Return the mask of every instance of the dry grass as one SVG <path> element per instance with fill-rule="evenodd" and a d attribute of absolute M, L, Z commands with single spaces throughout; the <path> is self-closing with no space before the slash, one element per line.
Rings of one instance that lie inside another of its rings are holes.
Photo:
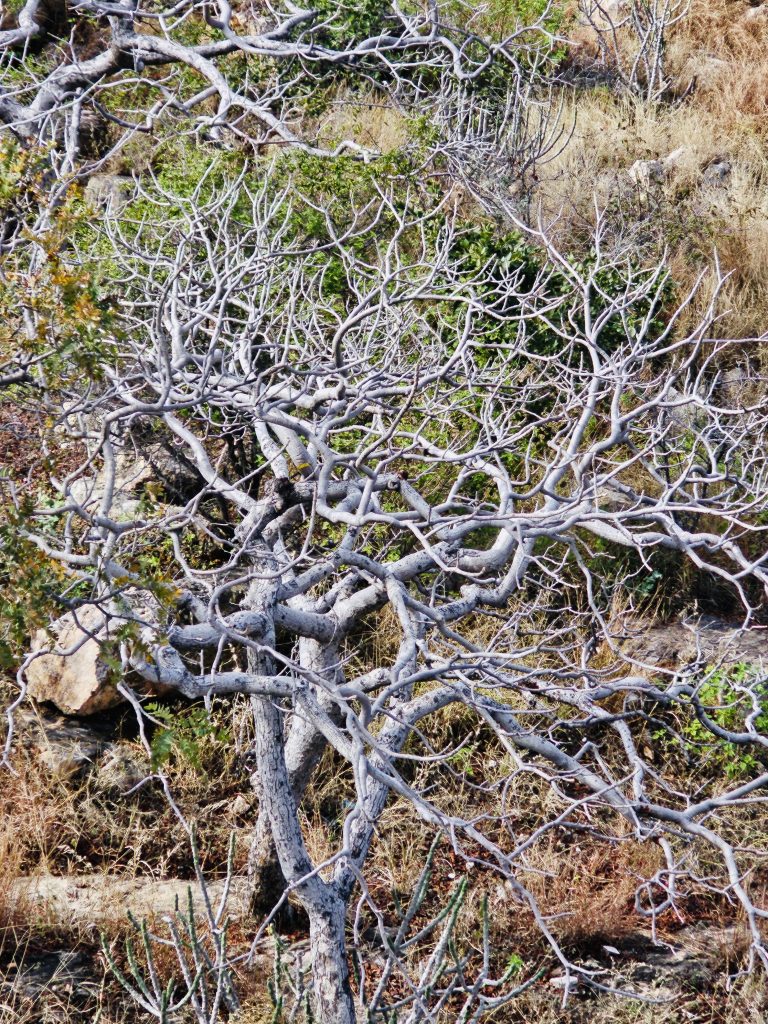
<path fill-rule="evenodd" d="M 757 6 L 747 0 L 694 0 L 689 17 L 673 31 L 668 49 L 668 65 L 672 74 L 681 85 L 696 77 L 695 105 L 711 113 L 716 123 L 724 129 L 737 127 L 764 136 L 767 128 L 768 96 L 768 12 L 765 5 Z"/>
<path fill-rule="evenodd" d="M 725 315 L 717 330 L 725 337 L 753 337 L 762 335 L 768 323 L 768 300 L 763 285 L 768 263 L 768 5 L 753 7 L 744 0 L 694 0 L 690 15 L 672 33 L 667 54 L 673 92 L 683 93 L 693 80 L 694 88 L 684 101 L 646 104 L 603 88 L 576 91 L 568 96 L 564 119 L 575 127 L 570 142 L 552 162 L 542 168 L 536 200 L 564 246 L 577 249 L 587 240 L 596 205 L 613 213 L 617 231 L 631 231 L 634 243 L 650 253 L 669 251 L 672 269 L 682 291 L 689 286 L 717 252 L 724 270 L 732 275 L 724 291 L 721 307 Z M 663 160 L 675 153 L 661 179 L 648 185 L 634 183 L 628 171 L 639 160 Z M 727 160 L 731 170 L 719 184 L 705 173 L 715 161 Z M 580 29 L 578 48 L 590 50 L 587 29 Z M 705 288 L 697 308 L 703 307 L 707 297 Z"/>
<path fill-rule="evenodd" d="M 340 88 L 329 98 L 327 108 L 317 121 L 315 128 L 319 142 L 331 148 L 344 140 L 352 139 L 358 144 L 375 152 L 387 154 L 403 147 L 409 140 L 409 121 L 406 115 L 376 92 L 367 93 Z"/>
<path fill-rule="evenodd" d="M 126 796 L 115 758 L 105 754 L 91 770 L 53 775 L 32 741 L 35 722 L 25 719 L 20 728 L 12 773 L 4 772 L 0 806 L 0 1023 L 62 1020 L 72 1024 L 125 1024 L 143 1019 L 117 984 L 101 954 L 99 929 L 106 930 L 118 960 L 125 957 L 123 942 L 132 929 L 122 906 L 115 905 L 113 918 L 97 925 L 57 920 L 21 900 L 17 879 L 38 874 L 72 876 L 103 873 L 122 880 L 149 875 L 155 878 L 191 878 L 193 873 L 188 837 L 154 784 Z M 232 754 L 211 743 L 201 748 L 201 768 L 178 759 L 167 766 L 173 790 L 189 821 L 196 822 L 205 868 L 210 878 L 223 874 L 230 835 L 236 824 L 225 808 L 236 792 L 248 791 L 247 777 L 237 771 Z M 18 970 L 39 964 L 46 956 L 63 949 L 81 953 L 90 970 L 87 987 L 52 987 L 34 999 L 9 987 Z M 149 771 L 148 758 L 128 734 L 116 749 L 142 774 Z M 238 952 L 249 946 L 250 929 L 236 937 Z M 247 846 L 245 841 L 239 846 L 237 870 L 242 869 Z M 117 736 L 124 723 L 113 722 Z M 161 968 L 173 970 L 170 959 Z"/>
<path fill-rule="evenodd" d="M 101 1024 L 119 1024 L 139 1020 L 105 972 L 93 930 L 68 931 L 30 922 L 28 913 L 9 899 L 12 879 L 35 868 L 80 873 L 90 857 L 94 870 L 125 874 L 179 872 L 182 856 L 189 856 L 157 804 L 132 805 L 133 798 L 99 795 L 94 778 L 52 779 L 33 756 L 24 755 L 17 763 L 18 774 L 6 787 L 0 854 L 0 975 L 21 958 L 29 962 L 51 950 L 78 947 L 94 959 L 96 989 L 90 1002 L 62 991 L 51 998 L 69 1014 L 64 1020 L 85 1024 L 101 1005 Z M 633 893 L 639 879 L 651 877 L 660 864 L 655 846 L 638 844 L 619 832 L 610 844 L 584 833 L 577 840 L 558 830 L 544 835 L 526 855 L 522 878 L 551 920 L 553 931 L 575 957 L 588 957 L 602 941 L 618 945 L 647 925 L 633 910 Z M 447 809 L 488 814 L 487 828 L 500 810 L 494 782 L 509 774 L 501 751 L 491 744 L 461 708 L 440 715 L 431 738 L 440 749 L 467 739 L 467 758 L 442 773 L 432 794 Z M 469 894 L 456 931 L 457 949 L 477 949 L 479 909 L 484 895 L 489 899 L 496 968 L 511 955 L 520 956 L 527 972 L 553 963 L 532 916 L 491 870 L 471 870 Z M 396 901 L 406 902 L 423 867 L 432 836 L 410 807 L 398 801 L 386 808 L 372 858 L 366 872 L 372 894 L 386 916 L 395 921 Z M 565 1011 L 559 1005 L 560 995 L 545 980 L 494 1019 L 516 1024 L 525 1020 L 574 1022 L 598 1021 L 643 1022 L 648 1008 L 603 997 L 574 999 Z M 327 752 L 305 804 L 305 825 L 311 854 L 319 859 L 331 852 L 350 787 L 348 772 Z M 541 778 L 529 774 L 517 776 L 505 799 L 508 823 L 521 838 L 562 808 L 562 803 Z M 466 871 L 461 859 L 445 842 L 436 855 L 426 914 L 437 912 Z M 237 1024 L 266 1024 L 274 1012 L 265 987 L 264 966 L 240 973 L 239 982 L 245 1005 Z M 187 766 L 175 767 L 176 792 L 190 814 L 199 814 L 217 793 Z M 738 1022 L 748 1019 L 745 1007 L 754 1010 L 756 995 L 725 998 L 720 994 L 722 1016 L 700 1016 L 687 1019 Z M 692 889 L 689 898 L 690 918 L 726 919 L 724 906 Z M 12 1002 L 14 1016 L 3 1019 L 0 1005 L 0 1024 L 44 1018 L 21 1002 Z M 232 930 L 233 949 L 245 950 L 253 933 L 251 923 L 242 921 Z M 118 955 L 125 932 L 125 922 L 117 919 L 109 932 Z M 699 866 L 703 875 L 711 875 L 716 866 L 704 857 Z M 120 830 L 125 838 L 122 851 L 112 839 Z M 697 1014 L 708 1012 L 706 999 L 696 1003 Z M 160 970 L 170 972 L 174 965 L 161 961 Z M 216 847 L 215 835 L 200 840 Z M 105 806 L 111 807 L 112 824 L 105 815 Z M 126 857 L 125 846 L 137 846 Z"/>

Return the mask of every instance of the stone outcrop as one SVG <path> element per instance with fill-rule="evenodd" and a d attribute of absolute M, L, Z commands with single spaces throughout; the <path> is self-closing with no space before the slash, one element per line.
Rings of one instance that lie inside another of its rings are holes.
<path fill-rule="evenodd" d="M 101 208 L 113 214 L 120 212 L 133 198 L 136 188 L 135 180 L 128 176 L 112 174 L 97 174 L 90 177 L 84 191 L 84 196 L 89 205 L 95 208 Z"/>
<path fill-rule="evenodd" d="M 66 715 L 91 716 L 123 704 L 124 698 L 115 687 L 121 676 L 115 669 L 116 648 L 110 641 L 118 629 L 129 621 L 121 616 L 130 616 L 132 621 L 153 622 L 158 611 L 145 600 L 138 600 L 128 613 L 127 607 L 112 608 L 106 613 L 96 606 L 87 605 L 54 621 L 48 630 L 39 630 L 33 639 L 32 651 L 35 656 L 26 669 L 29 696 L 38 702 L 51 703 Z M 168 687 L 134 679 L 142 692 L 164 696 L 170 692 Z"/>
<path fill-rule="evenodd" d="M 155 917 L 173 913 L 178 905 L 183 911 L 187 908 L 190 890 L 194 912 L 202 915 L 205 911 L 203 896 L 196 881 L 183 879 L 159 880 L 149 878 L 121 879 L 102 875 L 62 876 L 42 875 L 17 879 L 11 886 L 14 899 L 18 900 L 30 918 L 53 927 L 99 927 L 125 920 L 129 912 L 138 919 Z M 248 914 L 250 885 L 246 877 L 232 878 L 227 901 L 227 910 L 230 917 L 241 918 Z M 209 898 L 216 904 L 221 900 L 226 884 L 223 879 L 207 884 Z"/>
<path fill-rule="evenodd" d="M 113 794 L 123 794 L 138 785 L 150 772 L 149 758 L 138 743 L 115 738 L 115 719 L 111 716 L 93 716 L 87 719 L 78 719 L 59 714 L 48 707 L 34 707 L 29 702 L 16 709 L 13 715 L 14 725 L 14 746 L 16 750 L 24 750 L 28 756 L 44 767 L 47 773 L 61 780 L 69 779 L 89 772 L 93 772 L 93 784 L 99 790 Z"/>
<path fill-rule="evenodd" d="M 106 623 L 103 613 L 95 606 L 87 606 L 75 613 L 68 613 L 53 623 L 49 631 L 39 630 L 33 641 L 32 649 L 36 656 L 27 669 L 28 694 L 39 702 L 51 702 L 65 714 L 90 715 L 110 709 L 121 703 L 123 699 L 113 684 L 111 669 L 102 657 L 102 642 L 106 637 Z M 64 653 L 54 653 L 51 632 L 54 638 L 56 650 Z"/>
<path fill-rule="evenodd" d="M 705 922 L 681 928 L 673 935 L 657 941 L 647 932 L 637 932 L 626 935 L 614 945 L 603 945 L 597 957 L 581 962 L 584 973 L 563 974 L 559 972 L 549 979 L 549 986 L 576 998 L 594 998 L 595 990 L 590 981 L 604 988 L 633 994 L 641 999 L 670 1003 L 698 989 L 710 989 L 718 977 L 722 976 L 723 966 L 733 952 L 750 944 L 745 931 L 737 926 L 722 927 Z"/>
<path fill-rule="evenodd" d="M 653 160 L 637 160 L 629 169 L 628 174 L 631 180 L 640 188 L 648 190 L 654 186 L 664 183 L 675 168 L 679 166 L 680 162 L 687 152 L 686 147 L 680 147 L 661 159 Z"/>
<path fill-rule="evenodd" d="M 698 661 L 713 664 L 721 662 L 725 665 L 740 663 L 768 666 L 768 629 L 759 627 L 743 630 L 736 625 L 711 617 L 704 616 L 699 619 L 644 628 L 638 623 L 627 630 L 632 634 L 621 646 L 622 654 L 644 664 L 672 669 Z"/>

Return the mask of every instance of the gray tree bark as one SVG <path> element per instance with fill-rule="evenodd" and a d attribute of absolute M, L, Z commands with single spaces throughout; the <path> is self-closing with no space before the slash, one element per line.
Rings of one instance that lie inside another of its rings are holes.
<path fill-rule="evenodd" d="M 259 808 L 250 843 L 248 865 L 248 873 L 252 886 L 252 908 L 255 913 L 267 914 L 272 910 L 285 889 L 285 879 L 281 870 L 264 801 L 259 799 Z M 295 804 L 299 805 L 326 746 L 327 740 L 311 721 L 300 714 L 295 714 L 291 720 L 285 741 L 285 760 L 290 786 Z M 334 682 L 339 682 L 338 651 L 336 644 L 326 644 L 302 637 L 299 642 L 299 662 L 302 667 Z M 318 701 L 325 711 L 338 721 L 338 710 L 325 692 L 317 692 Z M 251 780 L 256 792 L 261 794 L 261 785 L 257 772 Z"/>
<path fill-rule="evenodd" d="M 326 883 L 315 871 L 305 846 L 298 814 L 294 785 L 301 783 L 302 792 L 322 748 L 309 736 L 314 758 L 304 754 L 306 724 L 303 719 L 295 720 L 301 734 L 294 745 L 295 779 L 291 779 L 286 760 L 286 746 L 283 710 L 273 698 L 251 697 L 254 726 L 254 749 L 260 798 L 260 819 L 258 837 L 265 845 L 268 834 L 276 856 L 259 864 L 261 885 L 278 884 L 282 895 L 286 884 L 294 891 L 308 915 L 313 953 L 313 1008 L 316 1019 L 323 1024 L 355 1024 L 356 1017 L 350 985 L 345 939 L 345 903 L 332 884 Z M 277 579 L 272 558 L 268 556 L 264 567 L 273 578 L 253 581 L 247 599 L 249 610 L 267 613 L 275 598 Z M 322 670 L 336 662 L 336 652 L 313 641 L 302 641 L 301 659 L 311 671 Z M 266 651 L 253 648 L 248 653 L 250 671 L 265 671 L 272 660 Z M 273 625 L 261 640 L 264 648 L 274 648 Z M 271 622 L 271 615 L 265 614 L 264 621 Z M 282 880 L 275 878 L 279 871 Z"/>

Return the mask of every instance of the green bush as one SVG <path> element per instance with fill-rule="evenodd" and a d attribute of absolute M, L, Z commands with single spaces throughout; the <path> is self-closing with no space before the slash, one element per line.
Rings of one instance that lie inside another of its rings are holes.
<path fill-rule="evenodd" d="M 697 699 L 705 716 L 716 726 L 734 732 L 747 732 L 746 719 L 754 712 L 756 701 L 760 711 L 754 722 L 754 727 L 761 735 L 768 735 L 768 689 L 765 685 L 765 675 L 757 666 L 741 662 L 728 669 L 711 670 L 697 688 Z M 682 730 L 690 752 L 705 752 L 708 764 L 721 771 L 730 779 L 747 777 L 764 769 L 764 754 L 761 747 L 728 742 L 715 735 L 700 718 L 693 714 Z"/>

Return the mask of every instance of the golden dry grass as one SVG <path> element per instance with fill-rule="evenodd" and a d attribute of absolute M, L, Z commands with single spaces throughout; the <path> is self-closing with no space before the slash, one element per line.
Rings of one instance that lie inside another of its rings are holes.
<path fill-rule="evenodd" d="M 632 230 L 635 243 L 651 252 L 668 251 L 672 271 L 682 290 L 689 286 L 717 251 L 723 270 L 731 275 L 722 295 L 723 318 L 717 329 L 725 337 L 760 337 L 768 325 L 768 302 L 763 284 L 768 264 L 768 5 L 754 7 L 745 0 L 694 0 L 689 16 L 671 32 L 666 58 L 672 93 L 682 94 L 693 85 L 686 99 L 649 104 L 602 87 L 572 91 L 566 97 L 564 123 L 574 126 L 569 143 L 552 161 L 540 168 L 540 184 L 533 199 L 565 248 L 578 248 L 588 237 L 596 206 L 614 213 L 617 231 Z M 629 173 L 635 161 L 666 161 L 660 180 L 637 184 Z M 719 184 L 708 169 L 716 161 L 727 161 L 730 169 Z M 589 50 L 589 32 L 583 26 L 576 31 L 575 51 Z M 690 315 L 706 304 L 706 286 Z M 590 60 L 582 51 L 578 60 Z"/>

